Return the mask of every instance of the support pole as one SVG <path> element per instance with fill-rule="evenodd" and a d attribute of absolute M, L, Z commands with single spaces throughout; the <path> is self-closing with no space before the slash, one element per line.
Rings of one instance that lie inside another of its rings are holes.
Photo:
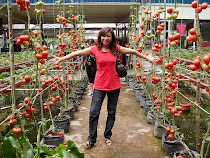
<path fill-rule="evenodd" d="M 8 7 L 7 5 L 8 11 L 8 27 L 9 31 L 8 29 L 9 35 L 8 34 L 9 38 L 9 49 L 10 57 L 11 67 L 11 71 L 12 87 L 12 94 L 11 92 L 12 100 L 12 106 L 15 107 L 16 100 L 15 93 L 15 80 L 14 73 L 15 75 L 14 69 L 15 71 L 14 62 L 14 56 L 13 41 L 13 37 L 12 22 L 12 0 L 8 0 Z"/>

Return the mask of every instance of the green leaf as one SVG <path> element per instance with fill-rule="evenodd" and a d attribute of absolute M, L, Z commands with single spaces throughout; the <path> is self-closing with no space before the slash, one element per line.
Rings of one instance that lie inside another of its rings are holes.
<path fill-rule="evenodd" d="M 210 137 L 209 135 L 206 139 L 206 141 L 209 141 L 210 143 Z"/>
<path fill-rule="evenodd" d="M 13 148 L 11 144 L 9 139 L 7 138 L 9 137 L 6 137 L 3 142 L 2 145 L 2 153 L 4 158 L 11 158 L 15 157 L 15 148 Z"/>
<path fill-rule="evenodd" d="M 43 150 L 49 157 L 51 154 L 51 152 L 48 148 L 46 144 L 44 144 L 43 146 Z"/>
<path fill-rule="evenodd" d="M 22 152 L 21 153 L 21 157 L 24 158 L 30 158 L 34 157 L 34 150 L 33 149 L 29 149 L 29 145 L 30 143 L 28 139 L 26 140 L 27 139 L 23 139 L 26 141 L 23 142 L 24 146 Z"/>
<path fill-rule="evenodd" d="M 63 153 L 63 158 L 79 158 L 79 157 L 71 153 L 64 150 L 62 153 Z"/>
<path fill-rule="evenodd" d="M 67 146 L 66 146 L 62 144 L 60 144 L 57 148 L 58 153 L 62 153 L 63 150 L 68 150 Z"/>
<path fill-rule="evenodd" d="M 24 158 L 33 158 L 34 156 L 34 154 L 33 149 L 28 149 L 28 150 L 21 153 L 21 157 Z"/>
<path fill-rule="evenodd" d="M 8 139 L 9 139 L 12 146 L 17 149 L 18 152 L 21 152 L 22 150 L 21 145 L 17 142 L 15 138 L 11 136 L 9 136 Z"/>

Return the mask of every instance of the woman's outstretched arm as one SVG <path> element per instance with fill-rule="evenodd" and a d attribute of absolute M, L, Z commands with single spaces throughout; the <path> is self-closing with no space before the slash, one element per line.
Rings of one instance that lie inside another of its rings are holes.
<path fill-rule="evenodd" d="M 154 58 L 153 57 L 149 56 L 148 57 L 144 55 L 141 53 L 140 53 L 137 51 L 133 49 L 122 47 L 120 47 L 120 53 L 125 54 L 134 54 L 139 57 L 144 59 L 150 62 L 154 62 Z"/>
<path fill-rule="evenodd" d="M 65 60 L 67 60 L 73 58 L 77 56 L 86 56 L 90 55 L 92 51 L 91 52 L 91 47 L 81 50 L 76 51 L 71 53 L 66 56 L 62 57 L 58 58 L 60 57 L 54 57 L 54 64 L 57 64 Z"/>

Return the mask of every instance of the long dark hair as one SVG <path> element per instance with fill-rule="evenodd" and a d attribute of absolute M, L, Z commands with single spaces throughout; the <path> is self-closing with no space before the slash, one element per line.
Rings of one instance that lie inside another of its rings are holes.
<path fill-rule="evenodd" d="M 103 43 L 101 41 L 101 36 L 105 36 L 107 32 L 110 32 L 112 35 L 112 40 L 109 46 L 110 49 L 113 54 L 116 55 L 117 49 L 117 40 L 115 35 L 113 29 L 112 29 L 109 27 L 105 27 L 101 29 L 98 35 L 97 46 L 97 47 L 100 51 L 102 48 Z"/>

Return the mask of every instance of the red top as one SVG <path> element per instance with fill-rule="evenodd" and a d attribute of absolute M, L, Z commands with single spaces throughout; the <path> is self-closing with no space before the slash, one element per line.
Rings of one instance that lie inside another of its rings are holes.
<path fill-rule="evenodd" d="M 94 55 L 96 60 L 97 68 L 96 76 L 94 82 L 94 89 L 99 90 L 106 91 L 110 91 L 118 89 L 122 86 L 117 72 L 116 69 L 116 62 L 117 56 L 113 55 L 111 51 L 105 52 L 101 51 L 103 50 L 98 50 L 97 46 L 93 46 L 91 47 L 92 55 Z M 117 49 L 118 47 L 118 51 L 120 50 L 120 46 L 118 44 Z"/>

